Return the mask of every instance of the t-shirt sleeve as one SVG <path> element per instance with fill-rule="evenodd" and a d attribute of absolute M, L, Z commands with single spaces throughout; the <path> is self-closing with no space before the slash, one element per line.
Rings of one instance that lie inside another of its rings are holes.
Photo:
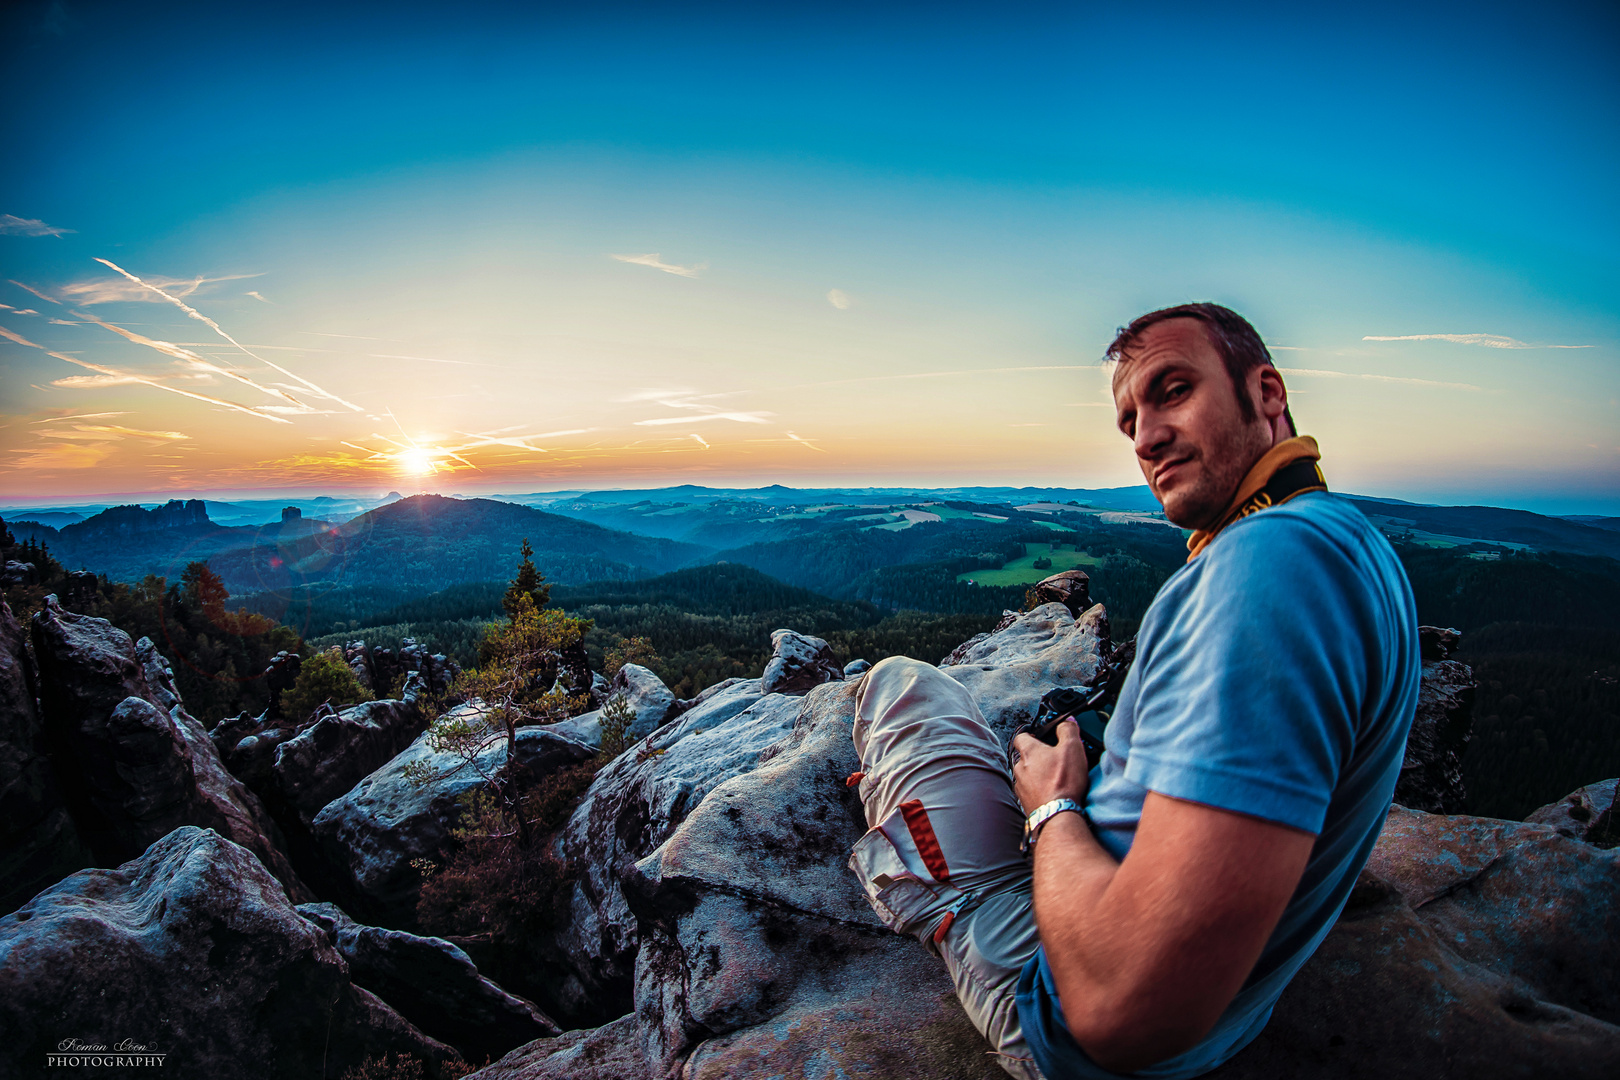
<path fill-rule="evenodd" d="M 1210 560 L 1177 608 L 1173 624 L 1162 628 L 1142 670 L 1126 778 L 1152 791 L 1319 833 L 1343 762 L 1351 755 L 1365 692 L 1369 633 L 1363 590 L 1348 555 L 1312 523 L 1276 510 L 1240 523 L 1199 556 Z"/>

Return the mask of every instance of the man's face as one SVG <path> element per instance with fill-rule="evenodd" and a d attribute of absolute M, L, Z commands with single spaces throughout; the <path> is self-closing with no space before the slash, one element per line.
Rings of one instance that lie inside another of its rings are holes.
<path fill-rule="evenodd" d="M 1199 320 L 1178 317 L 1150 326 L 1116 371 L 1113 388 L 1119 429 L 1131 439 L 1146 481 L 1172 523 L 1192 530 L 1215 525 L 1253 464 L 1273 445 L 1273 428 L 1263 413 L 1245 421 L 1230 377 Z"/>

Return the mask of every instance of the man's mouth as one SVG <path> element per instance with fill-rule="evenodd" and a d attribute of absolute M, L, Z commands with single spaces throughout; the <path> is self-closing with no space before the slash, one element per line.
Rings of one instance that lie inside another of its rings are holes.
<path fill-rule="evenodd" d="M 1175 478 L 1182 474 L 1194 459 L 1190 457 L 1183 457 L 1164 463 L 1154 473 L 1154 487 L 1162 491 L 1167 482 L 1173 482 Z"/>

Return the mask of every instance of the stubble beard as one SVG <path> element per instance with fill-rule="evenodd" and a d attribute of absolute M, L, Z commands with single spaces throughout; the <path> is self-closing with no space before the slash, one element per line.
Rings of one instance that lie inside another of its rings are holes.
<path fill-rule="evenodd" d="M 1164 456 L 1171 458 L 1188 456 L 1188 465 L 1195 469 L 1195 476 L 1179 480 L 1168 496 L 1153 490 L 1164 509 L 1167 520 L 1179 527 L 1189 529 L 1208 529 L 1217 525 L 1231 503 L 1241 483 L 1268 447 L 1250 424 L 1231 430 L 1209 447 L 1177 447 Z"/>

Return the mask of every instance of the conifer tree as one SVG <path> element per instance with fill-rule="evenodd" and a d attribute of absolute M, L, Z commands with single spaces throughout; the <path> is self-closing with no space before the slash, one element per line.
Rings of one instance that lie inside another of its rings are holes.
<path fill-rule="evenodd" d="M 520 554 L 522 558 L 516 575 L 503 596 L 502 605 L 510 620 L 516 620 L 521 609 L 521 598 L 528 595 L 536 609 L 544 608 L 549 602 L 550 586 L 532 562 L 533 550 L 527 537 L 522 542 Z"/>

